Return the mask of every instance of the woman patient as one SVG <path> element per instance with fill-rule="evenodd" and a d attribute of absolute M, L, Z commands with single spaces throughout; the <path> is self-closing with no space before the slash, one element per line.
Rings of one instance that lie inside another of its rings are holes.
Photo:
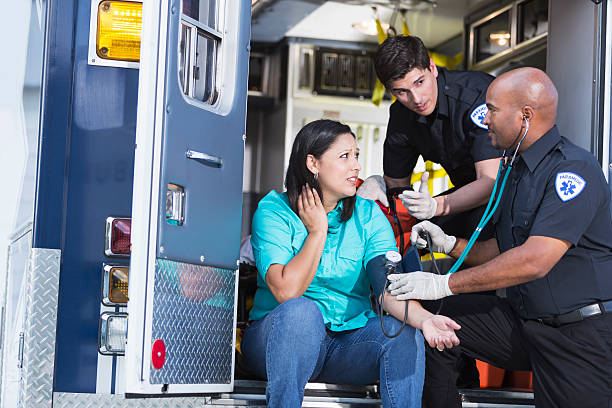
<path fill-rule="evenodd" d="M 372 310 L 370 300 L 370 283 L 365 268 L 369 261 L 389 250 L 397 250 L 391 227 L 376 203 L 356 196 L 356 183 L 360 168 L 355 137 L 348 126 L 329 120 L 319 120 L 305 125 L 297 135 L 293 145 L 285 182 L 287 192 L 280 194 L 272 191 L 261 200 L 253 220 L 252 244 L 258 273 L 258 286 L 250 316 L 251 323 L 244 333 L 241 348 L 247 362 L 257 375 L 268 380 L 266 396 L 269 407 L 301 407 L 306 383 L 312 381 L 347 384 L 370 384 L 380 379 L 380 394 L 384 407 L 418 407 L 421 403 L 425 359 L 423 335 L 431 347 L 451 347 L 459 342 L 454 332 L 459 326 L 449 318 L 429 313 L 416 301 L 409 301 L 408 324 L 396 338 L 387 338 L 381 330 L 379 318 Z M 393 316 L 383 316 L 387 332 L 397 333 L 404 315 L 404 302 L 387 295 L 382 307 Z"/>

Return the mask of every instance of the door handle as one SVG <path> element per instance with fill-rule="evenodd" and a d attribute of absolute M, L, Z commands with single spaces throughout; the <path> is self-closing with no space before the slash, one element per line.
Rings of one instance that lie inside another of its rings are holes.
<path fill-rule="evenodd" d="M 188 159 L 199 161 L 207 165 L 220 168 L 222 166 L 223 162 L 222 158 L 204 153 L 191 150 L 186 150 L 185 154 Z"/>

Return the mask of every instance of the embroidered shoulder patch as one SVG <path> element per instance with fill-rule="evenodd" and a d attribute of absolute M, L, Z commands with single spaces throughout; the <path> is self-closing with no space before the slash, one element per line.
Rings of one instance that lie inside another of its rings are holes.
<path fill-rule="evenodd" d="M 555 185 L 556 191 L 560 199 L 564 202 L 571 200 L 579 195 L 584 189 L 586 182 L 583 178 L 576 174 L 571 172 L 561 172 L 556 175 Z"/>
<path fill-rule="evenodd" d="M 474 109 L 470 115 L 470 117 L 474 124 L 478 126 L 483 129 L 488 129 L 488 127 L 482 123 L 488 111 L 486 104 L 482 104 L 480 105 Z"/>

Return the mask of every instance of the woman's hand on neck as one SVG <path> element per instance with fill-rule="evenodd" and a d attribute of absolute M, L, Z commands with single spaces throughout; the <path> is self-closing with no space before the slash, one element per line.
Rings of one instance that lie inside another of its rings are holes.
<path fill-rule="evenodd" d="M 328 227 L 326 210 L 316 190 L 308 186 L 304 186 L 298 198 L 297 202 L 298 214 L 305 226 L 309 234 L 315 233 L 325 235 Z"/>

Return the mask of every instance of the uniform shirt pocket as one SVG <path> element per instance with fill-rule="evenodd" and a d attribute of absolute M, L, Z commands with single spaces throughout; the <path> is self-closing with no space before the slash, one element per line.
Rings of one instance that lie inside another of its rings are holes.
<path fill-rule="evenodd" d="M 528 238 L 532 227 L 536 212 L 532 210 L 522 210 L 518 211 L 514 211 L 513 213 L 512 230 L 514 242 L 514 246 L 519 246 L 523 244 Z"/>

